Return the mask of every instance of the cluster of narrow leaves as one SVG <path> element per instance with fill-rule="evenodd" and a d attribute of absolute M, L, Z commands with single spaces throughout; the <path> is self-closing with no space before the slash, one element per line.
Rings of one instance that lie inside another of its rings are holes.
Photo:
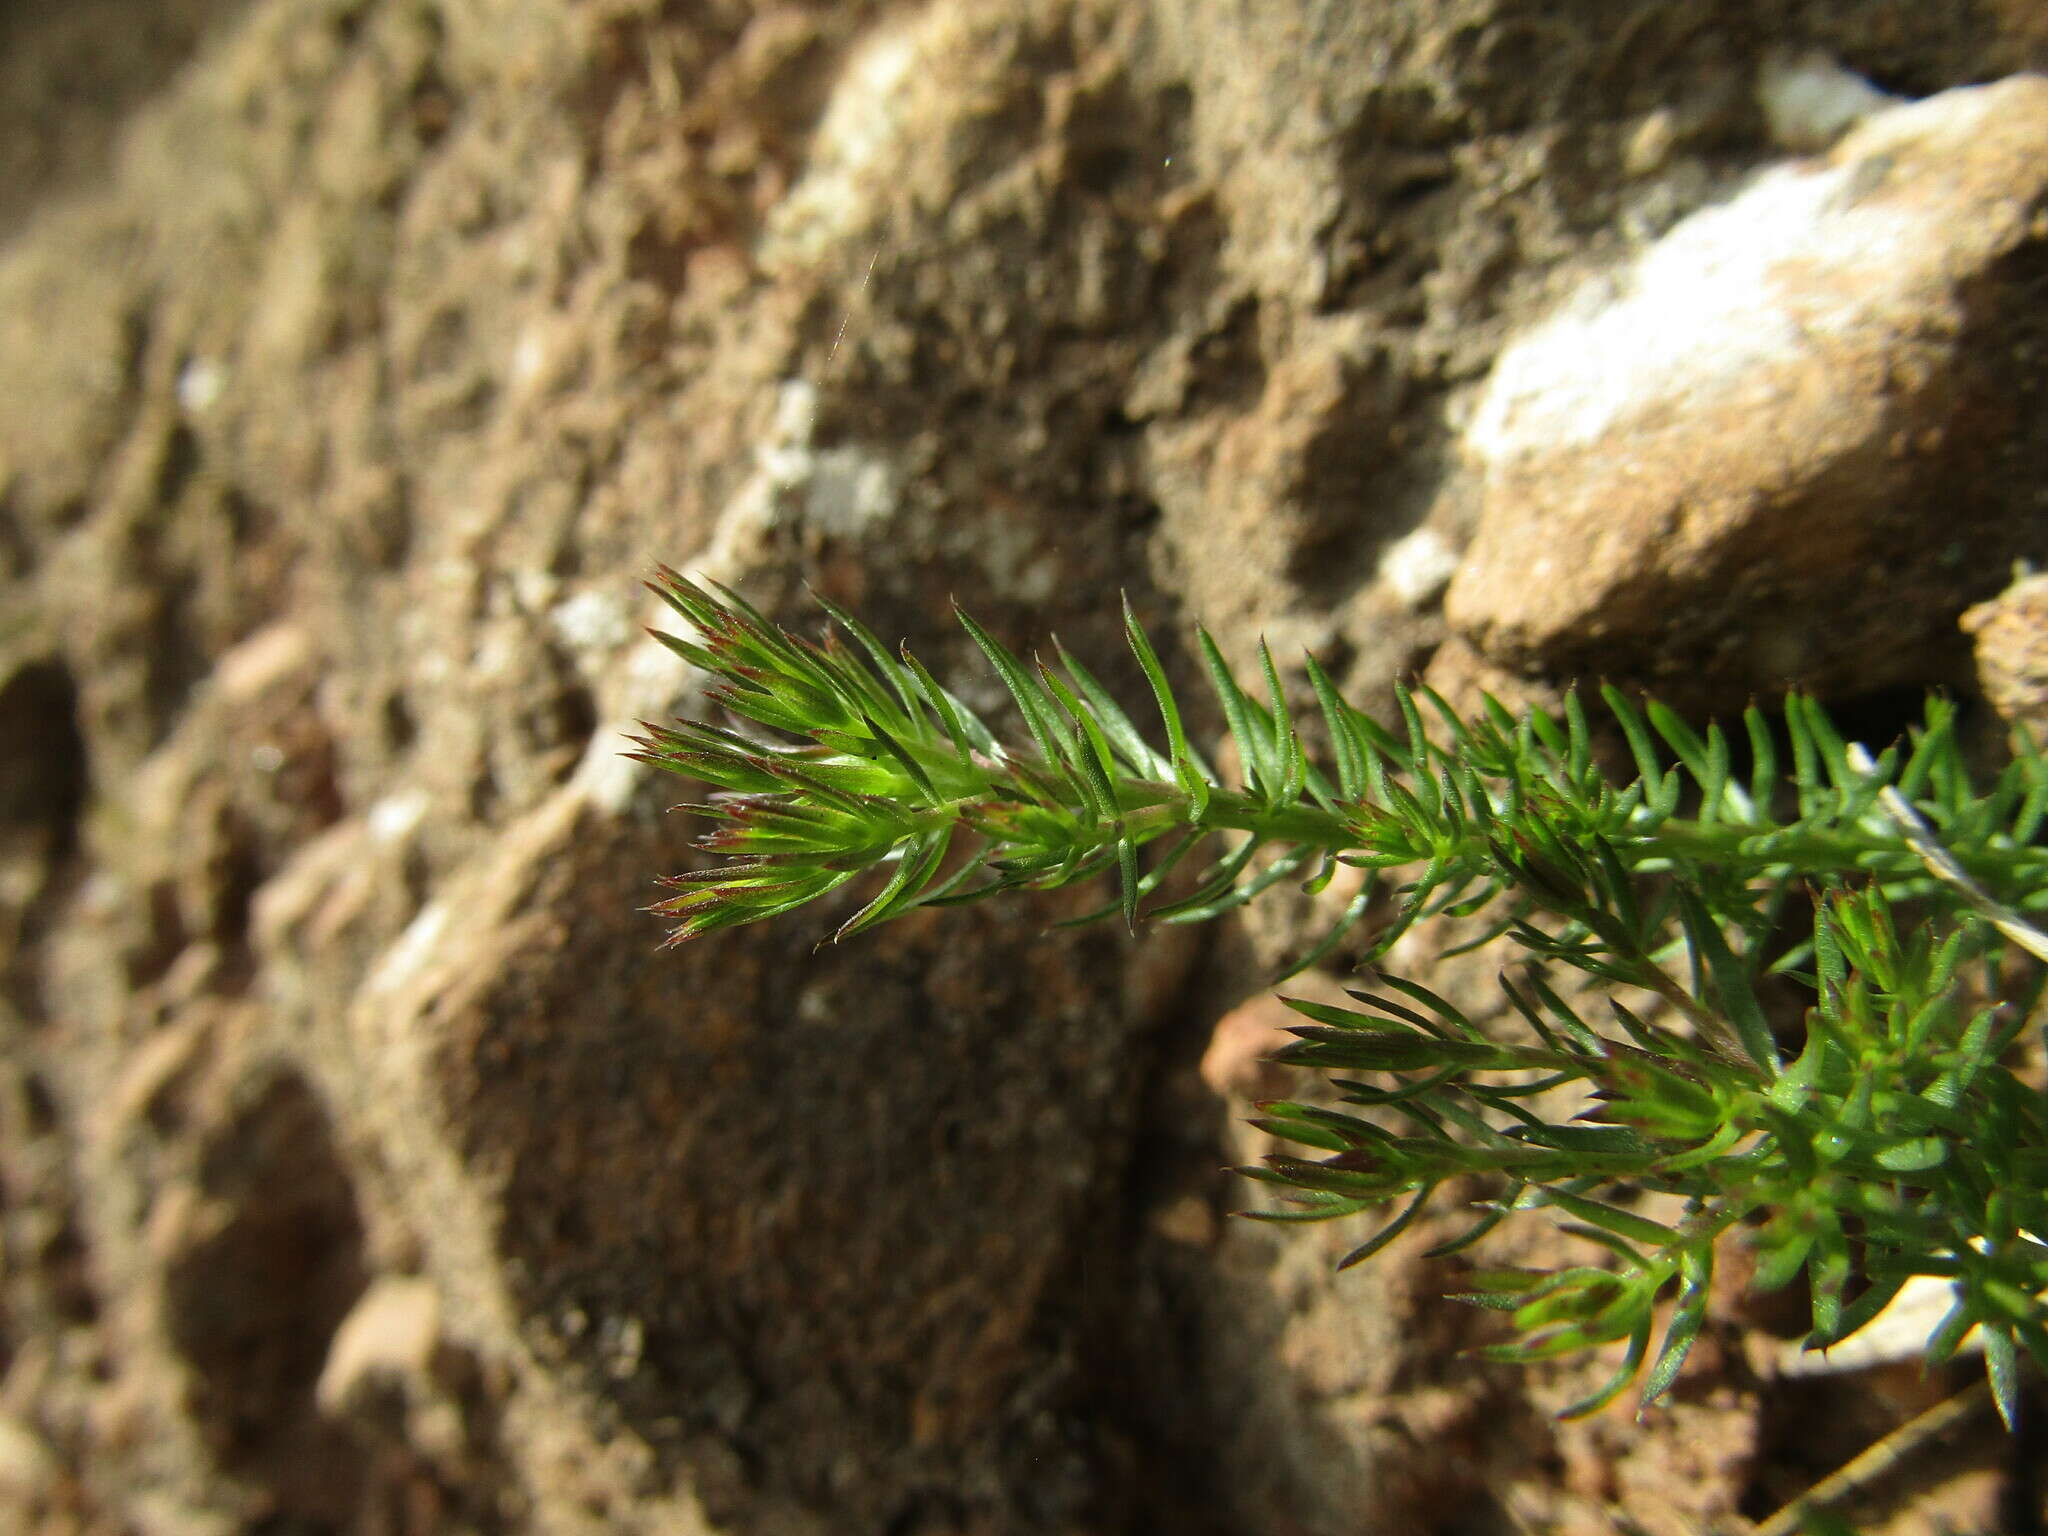
<path fill-rule="evenodd" d="M 1347 1108 L 1288 1101 L 1261 1105 L 1261 1125 L 1305 1150 L 1246 1171 L 1285 1197 L 1267 1220 L 1322 1220 L 1401 1202 L 1399 1214 L 1346 1262 L 1377 1252 L 1452 1179 L 1490 1186 L 1472 1228 L 1439 1251 L 1463 1249 L 1512 1212 L 1542 1209 L 1605 1252 L 1602 1262 L 1550 1272 L 1479 1270 L 1465 1299 L 1510 1312 L 1517 1332 L 1502 1358 L 1535 1360 L 1626 1340 L 1622 1367 L 1575 1411 L 1592 1411 L 1641 1378 L 1646 1401 L 1667 1389 L 1703 1323 L 1717 1243 L 1737 1228 L 1760 1250 L 1758 1285 L 1808 1282 L 1817 1348 L 1860 1328 L 1915 1274 L 1951 1278 L 1956 1306 L 1928 1343 L 1930 1359 L 1981 1339 L 2000 1409 L 2011 1415 L 2020 1350 L 2048 1365 L 2048 1099 L 2007 1065 L 2040 983 L 2009 943 L 2048 902 L 2048 761 L 2028 743 L 1986 791 L 1971 783 L 1945 702 L 1930 700 L 1924 727 L 1873 758 L 1796 695 L 1776 723 L 1752 708 L 1742 722 L 1743 771 L 1726 734 L 1602 690 L 1637 773 L 1618 784 L 1596 762 L 1594 730 L 1575 695 L 1561 717 L 1487 704 L 1466 720 L 1428 690 L 1401 690 L 1391 725 L 1353 708 L 1311 658 L 1303 663 L 1313 718 L 1297 721 L 1270 653 L 1255 691 L 1241 686 L 1206 633 L 1197 648 L 1244 772 L 1230 784 L 1197 753 L 1156 649 L 1127 609 L 1125 634 L 1153 695 L 1160 746 L 1074 657 L 1027 663 L 961 614 L 1023 721 L 1022 739 L 1005 743 L 924 665 L 835 608 L 822 644 L 789 632 L 736 597 L 664 571 L 655 588 L 695 631 L 662 639 L 716 681 L 708 697 L 737 722 L 648 727 L 643 759 L 715 788 L 704 845 L 720 863 L 670 880 L 675 941 L 789 911 L 866 875 L 876 886 L 837 930 L 842 937 L 913 908 L 1114 873 L 1123 918 L 1208 919 L 1291 877 L 1315 889 L 1344 864 L 1364 870 L 1363 889 L 1301 963 L 1311 963 L 1369 918 L 1368 964 L 1426 914 L 1469 919 L 1473 946 L 1509 935 L 1532 959 L 1504 993 L 1526 1029 L 1497 1039 L 1423 987 L 1387 975 L 1351 1009 L 1295 1002 L 1305 1021 L 1281 1059 L 1328 1075 Z M 1589 1023 L 1545 977 L 1561 966 L 1655 1004 Z M 1763 999 L 1776 976 L 1812 994 L 1802 1028 L 1781 1042 Z M 1810 904 L 1810 939 L 1778 939 Z M 2000 1000 L 1999 981 L 2018 973 L 2029 996 Z M 1171 886 L 1168 877 L 1196 852 L 1207 866 Z M 1645 1193 L 1679 1213 L 1653 1220 Z"/>
<path fill-rule="evenodd" d="M 2042 1293 L 2048 1279 L 2048 1099 L 1999 1062 L 2025 1023 L 2020 1008 L 1963 1004 L 1962 966 L 1988 957 L 1980 919 L 1899 933 L 1888 898 L 1868 885 L 1824 895 L 1812 931 L 1818 991 L 1797 1053 L 1738 1061 L 1610 1002 L 1614 1032 L 1598 1032 L 1538 975 L 1502 986 L 1534 1042 L 1490 1039 L 1448 1003 L 1409 981 L 1381 978 L 1392 995 L 1355 992 L 1360 1010 L 1296 1003 L 1313 1022 L 1278 1059 L 1330 1074 L 1351 1106 L 1392 1112 L 1377 1119 L 1292 1101 L 1261 1105 L 1263 1128 L 1329 1155 L 1276 1157 L 1248 1174 L 1288 1188 L 1296 1210 L 1264 1213 L 1267 1220 L 1325 1219 L 1408 1198 L 1402 1212 L 1343 1262 L 1363 1260 L 1408 1226 L 1443 1181 L 1483 1173 L 1500 1184 L 1467 1231 L 1432 1251 L 1439 1257 L 1466 1248 L 1512 1212 L 1548 1208 L 1567 1229 L 1607 1250 L 1606 1263 L 1555 1270 L 1476 1270 L 1462 1299 L 1511 1313 L 1519 1336 L 1492 1355 L 1527 1362 L 1626 1340 L 1623 1360 L 1607 1384 L 1565 1412 L 1596 1411 L 1641 1376 L 1645 1403 L 1668 1389 L 1704 1322 L 1718 1244 L 1735 1228 L 1759 1251 L 1755 1285 L 1772 1289 L 1806 1276 L 1812 1299 L 1811 1348 L 1828 1348 L 1870 1322 L 1914 1274 L 1950 1276 L 1956 1304 L 1927 1344 L 1929 1360 L 1947 1359 L 1967 1337 L 1982 1341 L 1999 1405 L 2011 1416 L 2021 1348 L 2048 1364 Z M 1710 986 L 1717 1003 L 1760 1016 L 1753 973 L 1723 948 Z M 1675 1217 L 1651 1219 L 1635 1198 L 1648 1191 L 1677 1198 Z M 1584 1109 L 1564 1119 L 1535 1112 L 1570 1086 Z M 1658 1300 L 1676 1295 L 1657 1342 Z M 1391 1074 L 1393 1087 L 1358 1080 L 1358 1073 Z"/>

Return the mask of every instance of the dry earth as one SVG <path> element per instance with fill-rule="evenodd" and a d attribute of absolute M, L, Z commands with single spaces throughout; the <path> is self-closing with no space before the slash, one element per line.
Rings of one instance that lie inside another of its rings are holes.
<path fill-rule="evenodd" d="M 1162 637 L 1205 620 L 1232 653 L 1310 648 L 1369 700 L 1399 672 L 1534 698 L 1590 666 L 1712 708 L 1803 681 L 1875 731 L 1929 683 L 1977 696 L 1961 615 L 2043 549 L 2047 107 L 2048 26 L 2030 0 L 1257 0 L 97 0 L 0 9 L 0 1522 L 36 1536 L 480 1532 L 1191 1536 L 1678 1531 L 1767 1510 L 1942 1388 L 1911 1377 L 1774 1386 L 1751 1368 L 1747 1335 L 1790 1326 L 1735 1297 L 1668 1410 L 1558 1427 L 1570 1373 L 1506 1376 L 1456 1353 L 1481 1335 L 1412 1242 L 1362 1272 L 1329 1272 L 1354 1233 L 1275 1234 L 1224 1219 L 1258 1020 L 1233 1011 L 1303 934 L 1301 904 L 1210 934 L 1044 929 L 1084 900 L 1009 903 L 814 951 L 831 911 L 657 957 L 649 880 L 692 859 L 673 791 L 617 757 L 626 723 L 690 708 L 696 681 L 638 634 L 653 561 L 701 568 L 794 618 L 808 582 L 974 685 L 950 599 L 1020 644 L 1054 630 L 1084 656 L 1114 658 L 1119 588 Z M 1993 1517 L 1998 1441 L 1958 1449 L 1893 1533 Z M 1813 51 L 1916 106 L 1850 126 Z M 2043 644 L 2024 604 L 1972 620 L 2019 659 Z M 1450 989 L 1487 980 L 1432 961 L 1426 937 L 1406 958 Z"/>

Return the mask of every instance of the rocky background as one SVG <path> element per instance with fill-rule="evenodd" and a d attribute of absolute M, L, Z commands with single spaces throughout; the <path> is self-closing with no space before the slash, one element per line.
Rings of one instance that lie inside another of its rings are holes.
<path fill-rule="evenodd" d="M 1775 1384 L 1758 1341 L 1798 1326 L 1734 1296 L 1668 1407 L 1557 1426 L 1573 1373 L 1510 1374 L 1458 1355 L 1487 1336 L 1412 1240 L 1363 1272 L 1329 1272 L 1358 1234 L 1228 1222 L 1272 1019 L 1257 990 L 1307 933 L 1305 899 L 1218 931 L 1045 930 L 1088 893 L 920 919 L 814 954 L 832 911 L 657 956 L 651 878 L 690 863 L 681 791 L 618 758 L 628 722 L 692 709 L 697 681 L 640 635 L 655 560 L 715 575 L 795 619 L 808 582 L 977 688 L 952 597 L 1019 646 L 1051 633 L 1116 671 L 1119 588 L 1163 641 L 1205 621 L 1233 654 L 1311 649 L 1370 701 L 1400 672 L 1523 700 L 1596 672 L 1709 712 L 1803 682 L 1872 734 L 1895 730 L 1930 683 L 2023 714 L 2048 699 L 2048 597 L 2007 581 L 2048 543 L 2048 79 L 2048 20 L 2033 0 L 412 0 L 15 0 L 0 16 L 0 1521 L 37 1536 L 476 1532 L 1192 1536 L 1688 1531 L 1767 1512 L 1947 1386 L 1896 1375 Z M 2012 1511 L 1989 1432 L 1949 1451 L 1898 1533 Z M 1421 937 L 1402 960 L 1450 987 Z"/>

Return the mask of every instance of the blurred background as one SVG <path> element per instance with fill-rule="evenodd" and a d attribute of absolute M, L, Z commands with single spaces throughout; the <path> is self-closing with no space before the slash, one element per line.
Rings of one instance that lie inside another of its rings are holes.
<path fill-rule="evenodd" d="M 782 1536 L 1282 1536 L 1739 1530 L 1948 1389 L 1913 1366 L 1778 1384 L 1767 1363 L 1800 1322 L 1731 1292 L 1675 1395 L 1649 1417 L 1553 1423 L 1579 1368 L 1512 1374 L 1459 1353 L 1492 1337 L 1415 1233 L 1363 1271 L 1330 1271 L 1359 1233 L 1237 1223 L 1250 1100 L 1272 1094 L 1276 1007 L 1262 989 L 1341 894 L 1295 895 L 1218 930 L 1047 929 L 1097 902 L 1086 890 L 913 919 L 830 949 L 831 907 L 659 956 L 653 878 L 693 862 L 683 790 L 618 757 L 631 722 L 694 710 L 700 681 L 642 634 L 657 560 L 714 577 L 807 626 L 806 584 L 911 644 L 973 702 L 997 704 L 950 614 L 955 598 L 1015 647 L 1058 636 L 1130 698 L 1144 697 L 1118 637 L 1121 590 L 1193 684 L 1185 635 L 1200 620 L 1234 659 L 1313 652 L 1368 707 L 1416 673 L 1456 700 L 1544 701 L 1587 675 L 1653 688 L 1697 716 L 1805 685 L 1878 740 L 1945 686 L 1991 731 L 2048 698 L 2048 599 L 2022 577 L 2048 544 L 2048 430 L 2048 15 L 2030 0 L 875 0 L 6 0 L 0 33 L 0 1525 L 39 1536 L 723 1532 Z M 1871 1505 L 1870 1530 L 1986 1529 L 2023 1503 L 2003 1437 L 1980 1425 Z M 1423 930 L 1399 963 L 1485 1013 L 1494 962 L 1441 961 Z"/>

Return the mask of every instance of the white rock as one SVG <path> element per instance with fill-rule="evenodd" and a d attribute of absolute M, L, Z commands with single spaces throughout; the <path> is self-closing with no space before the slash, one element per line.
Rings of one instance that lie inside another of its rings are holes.
<path fill-rule="evenodd" d="M 413 980 L 426 967 L 449 924 L 451 911 L 441 902 L 430 902 L 419 911 L 412 921 L 372 968 L 364 984 L 363 992 L 373 995 L 397 992 Z"/>
<path fill-rule="evenodd" d="M 430 805 L 430 798 L 424 790 L 415 789 L 386 796 L 372 805 L 365 818 L 371 837 L 381 843 L 394 843 L 408 835 L 423 819 Z"/>
<path fill-rule="evenodd" d="M 197 357 L 187 362 L 178 375 L 174 388 L 179 406 L 189 414 L 200 415 L 209 410 L 219 399 L 225 388 L 227 372 L 219 363 L 209 358 Z"/>
<path fill-rule="evenodd" d="M 1777 54 L 1766 60 L 1760 69 L 1755 91 L 1773 138 L 1781 147 L 1800 152 L 1814 152 L 1827 148 L 1856 122 L 1901 100 L 1881 90 L 1820 52 L 1793 55 Z"/>
<path fill-rule="evenodd" d="M 1420 610 L 1436 600 L 1448 586 L 1457 568 L 1459 555 L 1440 531 L 1425 525 L 1390 543 L 1382 552 L 1377 569 L 1377 578 L 1404 607 Z"/>
<path fill-rule="evenodd" d="M 1444 600 L 1450 624 L 1487 659 L 1527 673 L 1625 675 L 1668 692 L 1673 678 L 1718 708 L 1762 687 L 1875 688 L 1912 680 L 1988 568 L 2001 569 L 2026 539 L 2048 447 L 2003 421 L 2026 405 L 2038 367 L 2026 354 L 2037 323 L 2020 253 L 2048 239 L 2048 79 L 2023 76 L 1885 108 L 1865 118 L 1827 156 L 1770 167 L 1727 201 L 1691 215 L 1625 265 L 1589 281 L 1551 317 L 1509 342 L 1479 397 L 1463 441 L 1481 483 L 1479 526 Z"/>
<path fill-rule="evenodd" d="M 378 1280 L 363 1294 L 335 1332 L 316 1388 L 316 1400 L 325 1414 L 342 1416 L 359 1393 L 383 1384 L 403 1389 L 428 1377 L 441 1333 L 440 1300 L 431 1282 L 417 1278 L 389 1277 Z"/>
<path fill-rule="evenodd" d="M 607 591 L 593 589 L 576 594 L 556 606 L 549 614 L 551 626 L 560 639 L 574 651 L 608 651 L 624 644 L 631 638 L 632 629 L 629 615 L 618 597 Z"/>

